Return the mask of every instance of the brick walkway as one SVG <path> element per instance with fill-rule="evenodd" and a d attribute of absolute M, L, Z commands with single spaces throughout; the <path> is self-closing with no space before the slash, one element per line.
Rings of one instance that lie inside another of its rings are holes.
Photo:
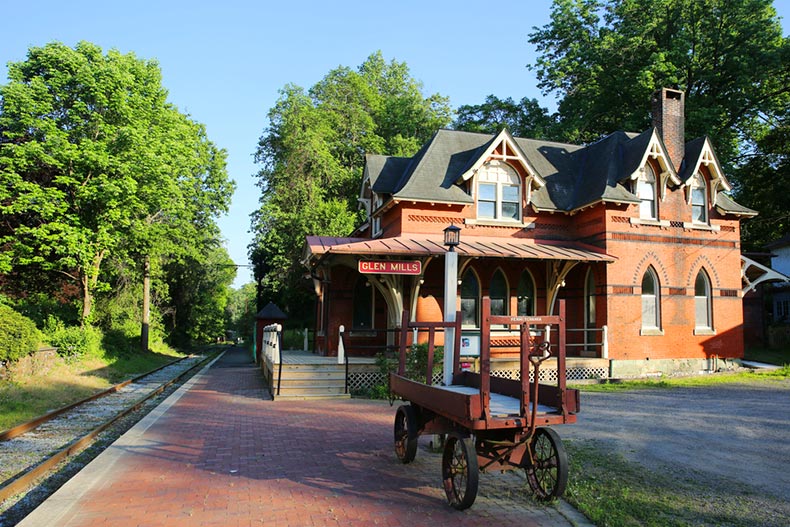
<path fill-rule="evenodd" d="M 513 474 L 481 474 L 479 495 L 472 508 L 461 513 L 448 507 L 440 483 L 440 455 L 429 452 L 423 437 L 416 461 L 404 466 L 394 456 L 391 432 L 395 409 L 385 402 L 359 400 L 274 402 L 268 400 L 260 375 L 241 350 L 231 349 L 215 364 L 181 390 L 117 442 L 19 525 L 26 526 L 223 526 L 409 526 L 568 526 L 568 507 L 543 507 L 530 502 L 522 492 L 523 481 Z"/>

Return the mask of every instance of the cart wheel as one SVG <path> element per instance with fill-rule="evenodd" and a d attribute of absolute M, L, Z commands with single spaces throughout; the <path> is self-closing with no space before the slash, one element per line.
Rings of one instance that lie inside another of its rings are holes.
<path fill-rule="evenodd" d="M 443 485 L 449 504 L 456 509 L 463 510 L 469 507 L 474 503 L 478 488 L 478 461 L 473 441 L 468 438 L 463 438 L 456 433 L 451 433 L 445 443 L 442 462 L 442 469 Z"/>
<path fill-rule="evenodd" d="M 394 437 L 395 451 L 398 458 L 405 464 L 409 463 L 415 459 L 418 443 L 417 417 L 415 410 L 411 405 L 401 405 L 397 411 L 394 424 Z"/>
<path fill-rule="evenodd" d="M 547 501 L 560 497 L 565 492 L 568 476 L 568 464 L 567 455 L 559 435 L 553 430 L 549 428 L 537 428 L 530 444 L 534 461 L 534 465 L 525 467 L 528 482 L 536 498 Z"/>

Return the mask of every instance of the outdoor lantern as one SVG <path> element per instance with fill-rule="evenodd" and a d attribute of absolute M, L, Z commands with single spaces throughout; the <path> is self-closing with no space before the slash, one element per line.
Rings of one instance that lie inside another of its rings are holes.
<path fill-rule="evenodd" d="M 448 247 L 450 252 L 454 251 L 454 247 L 458 246 L 460 242 L 460 234 L 461 228 L 456 226 L 452 224 L 444 229 L 444 245 Z"/>

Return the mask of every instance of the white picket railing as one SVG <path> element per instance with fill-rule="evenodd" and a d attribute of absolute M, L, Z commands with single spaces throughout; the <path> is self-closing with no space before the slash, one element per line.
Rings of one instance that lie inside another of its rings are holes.
<path fill-rule="evenodd" d="M 280 364 L 280 346 L 282 329 L 282 325 L 278 324 L 271 324 L 263 328 L 262 356 L 265 356 L 271 364 Z"/>

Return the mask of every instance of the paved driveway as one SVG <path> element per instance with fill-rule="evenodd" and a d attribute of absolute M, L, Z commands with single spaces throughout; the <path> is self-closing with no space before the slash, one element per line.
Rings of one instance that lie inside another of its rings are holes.
<path fill-rule="evenodd" d="M 664 389 L 618 393 L 584 393 L 577 425 L 562 428 L 563 438 L 594 439 L 601 444 L 648 468 L 702 481 L 711 480 L 738 482 L 746 485 L 757 495 L 763 495 L 787 510 L 790 516 L 790 485 L 790 379 L 766 384 L 734 384 L 705 387 Z"/>

